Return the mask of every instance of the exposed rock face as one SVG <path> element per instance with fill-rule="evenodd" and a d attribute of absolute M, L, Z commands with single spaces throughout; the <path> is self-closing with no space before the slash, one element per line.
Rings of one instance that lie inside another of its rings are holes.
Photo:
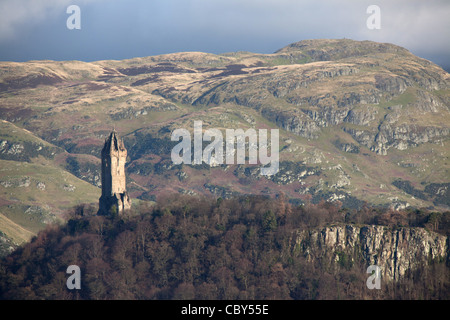
<path fill-rule="evenodd" d="M 345 143 L 338 141 L 337 140 L 334 144 L 341 150 L 345 152 L 352 153 L 358 153 L 360 152 L 360 148 L 356 145 L 352 143 Z"/>
<path fill-rule="evenodd" d="M 56 148 L 54 148 L 42 145 L 38 143 L 32 143 L 28 141 L 24 142 L 16 142 L 5 140 L 0 140 L 0 159 L 19 161 L 25 161 L 30 162 L 31 158 L 42 156 L 48 158 L 52 158 L 56 153 L 61 152 Z"/>
<path fill-rule="evenodd" d="M 258 69 L 241 65 L 239 77 L 229 78 L 225 81 L 213 84 L 198 97 L 191 97 L 189 92 L 179 92 L 176 97 L 176 90 L 169 90 L 170 95 L 158 91 L 163 97 L 180 100 L 197 105 L 219 105 L 225 103 L 232 103 L 260 110 L 265 117 L 284 129 L 309 139 L 319 138 L 323 128 L 344 124 L 345 132 L 350 133 L 357 142 L 378 154 L 385 155 L 391 147 L 402 150 L 438 139 L 446 138 L 450 135 L 448 126 L 443 121 L 429 121 L 421 115 L 431 113 L 430 118 L 437 118 L 438 113 L 447 118 L 449 109 L 443 98 L 435 94 L 435 90 L 445 90 L 449 88 L 448 76 L 443 70 L 436 68 L 428 61 L 415 57 L 405 49 L 394 45 L 368 42 L 358 42 L 343 40 L 307 40 L 292 44 L 276 52 L 277 56 L 293 63 L 288 66 L 276 66 L 272 68 Z M 398 104 L 386 108 L 381 104 L 398 99 Z M 345 123 L 365 127 L 365 128 L 346 128 Z M 282 102 L 284 108 L 276 107 Z M 382 59 L 374 59 L 375 55 Z"/>
<path fill-rule="evenodd" d="M 367 265 L 379 265 L 382 277 L 387 280 L 397 280 L 403 277 L 409 270 L 413 270 L 423 264 L 427 264 L 429 259 L 442 261 L 449 258 L 448 240 L 446 236 L 431 232 L 421 228 L 403 228 L 395 230 L 382 226 L 366 225 L 367 226 L 344 225 L 338 226 L 326 227 L 320 230 L 301 230 L 297 232 L 295 246 L 296 250 L 311 260 L 323 258 L 332 263 L 338 263 L 344 257 L 352 262 L 360 260 Z"/>
<path fill-rule="evenodd" d="M 18 245 L 15 243 L 2 232 L 0 230 L 0 257 L 6 256 L 13 252 L 17 247 Z"/>
<path fill-rule="evenodd" d="M 447 137 L 450 133 L 450 128 L 444 127 L 442 128 L 429 126 L 425 127 L 405 124 L 394 126 L 388 123 L 383 123 L 378 127 L 378 131 L 361 130 L 344 127 L 344 131 L 348 133 L 357 141 L 361 144 L 369 148 L 370 150 L 382 155 L 386 155 L 389 148 L 395 148 L 401 150 L 407 149 L 408 147 L 415 146 L 428 142 L 434 141 L 438 139 Z"/>
<path fill-rule="evenodd" d="M 294 133 L 304 137 L 313 139 L 318 137 L 321 131 L 320 128 L 315 121 L 308 119 L 303 118 L 302 115 L 293 115 L 287 112 L 273 113 L 270 109 L 265 109 L 261 112 L 266 118 L 272 121 L 282 128 L 286 130 Z"/>

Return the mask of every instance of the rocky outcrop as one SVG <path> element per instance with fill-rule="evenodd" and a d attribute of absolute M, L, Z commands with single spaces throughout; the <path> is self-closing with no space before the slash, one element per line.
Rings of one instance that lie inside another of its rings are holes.
<path fill-rule="evenodd" d="M 262 113 L 266 118 L 272 121 L 277 125 L 282 128 L 303 137 L 313 139 L 317 138 L 320 134 L 321 130 L 319 126 L 315 121 L 308 119 L 304 119 L 302 116 L 294 115 L 285 112 L 277 113 L 271 112 L 268 110 L 264 110 Z"/>
<path fill-rule="evenodd" d="M 372 131 L 356 129 L 344 127 L 343 130 L 348 133 L 357 141 L 368 148 L 372 151 L 382 155 L 386 155 L 389 148 L 395 148 L 403 151 L 409 147 L 414 147 L 427 142 L 431 142 L 441 138 L 445 138 L 450 135 L 450 128 L 446 127 L 441 127 L 427 126 L 427 127 L 405 124 L 398 125 L 394 126 L 389 123 L 383 123 L 378 127 L 378 131 Z"/>
<path fill-rule="evenodd" d="M 6 234 L 0 231 L 0 257 L 4 257 L 8 255 L 15 250 L 18 246 L 14 241 L 9 238 Z"/>
<path fill-rule="evenodd" d="M 358 153 L 360 152 L 360 148 L 356 145 L 352 143 L 345 143 L 338 140 L 333 144 L 342 151 L 349 153 Z"/>
<path fill-rule="evenodd" d="M 442 96 L 433 91 L 449 88 L 448 75 L 441 69 L 427 61 L 416 57 L 403 48 L 394 45 L 369 42 L 357 42 L 345 40 L 307 40 L 292 44 L 278 51 L 279 58 L 290 62 L 291 66 L 275 66 L 263 72 L 258 68 L 246 67 L 247 73 L 210 86 L 206 86 L 202 94 L 194 99 L 194 105 L 219 105 L 225 103 L 232 103 L 260 110 L 264 117 L 286 130 L 309 139 L 318 138 L 322 132 L 322 128 L 350 124 L 367 128 L 344 128 L 359 144 L 367 147 L 375 153 L 385 155 L 391 147 L 402 150 L 449 136 L 449 127 L 439 119 L 438 113 L 450 110 Z M 188 91 L 177 98 L 188 104 L 193 98 Z M 430 117 L 436 120 L 426 122 L 421 120 L 424 113 L 431 113 Z M 386 107 L 382 105 L 395 99 L 398 104 Z M 380 54 L 380 58 L 373 57 Z"/>
<path fill-rule="evenodd" d="M 351 225 L 328 226 L 320 230 L 299 230 L 296 235 L 294 251 L 305 256 L 309 260 L 324 259 L 336 267 L 345 263 L 361 262 L 367 266 L 376 265 L 380 267 L 382 277 L 387 280 L 398 280 L 406 275 L 408 271 L 412 271 L 422 265 L 426 265 L 431 261 L 446 261 L 449 257 L 448 240 L 446 236 L 431 232 L 422 228 L 409 228 L 391 229 L 384 226 L 367 225 L 361 226 Z"/>
<path fill-rule="evenodd" d="M 28 141 L 24 141 L 18 142 L 6 140 L 0 140 L 0 159 L 9 160 L 30 162 L 31 159 L 40 156 L 47 158 L 52 158 L 61 151 L 56 148 L 46 146 L 42 144 Z"/>

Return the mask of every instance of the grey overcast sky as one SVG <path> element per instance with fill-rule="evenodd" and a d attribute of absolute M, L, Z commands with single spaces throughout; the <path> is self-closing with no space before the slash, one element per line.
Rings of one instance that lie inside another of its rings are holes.
<path fill-rule="evenodd" d="M 305 39 L 326 38 L 345 38 L 393 43 L 404 47 L 417 55 L 439 64 L 449 70 L 450 64 L 450 0 L 325 0 L 106 0 L 0 0 L 0 61 L 22 61 L 43 59 L 58 60 L 76 60 L 89 61 L 138 57 L 184 51 L 200 51 L 214 53 L 237 51 L 248 51 L 262 53 L 271 53 L 291 43 Z M 81 12 L 81 29 L 69 30 L 65 24 L 70 15 L 66 11 L 69 5 L 78 5 Z M 378 5 L 381 11 L 381 29 L 368 30 L 366 22 L 370 15 L 366 11 L 369 5 Z"/>

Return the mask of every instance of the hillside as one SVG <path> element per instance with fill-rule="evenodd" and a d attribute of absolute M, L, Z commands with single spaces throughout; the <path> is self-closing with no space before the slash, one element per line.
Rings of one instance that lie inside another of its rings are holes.
<path fill-rule="evenodd" d="M 343 211 L 328 203 L 293 208 L 282 195 L 276 199 L 252 196 L 221 200 L 208 199 L 198 196 L 175 195 L 163 199 L 153 208 L 142 206 L 124 216 L 108 217 L 96 215 L 89 207 L 79 207 L 66 225 L 46 229 L 31 241 L 0 262 L 0 299 L 84 299 L 88 300 L 121 299 L 231 300 L 350 299 L 433 299 L 448 300 L 450 292 L 448 256 L 449 213 L 440 216 L 438 229 L 434 224 L 433 216 L 411 212 L 400 220 L 390 216 L 389 211 L 368 210 L 343 216 Z M 66 270 L 68 265 L 78 265 L 81 270 L 81 290 L 66 289 Z M 368 290 L 366 268 L 374 263 L 381 267 L 381 290 Z"/>
<path fill-rule="evenodd" d="M 200 194 L 224 198 L 244 194 L 275 196 L 283 191 L 293 204 L 324 201 L 339 201 L 347 208 L 359 208 L 365 203 L 401 210 L 410 207 L 444 211 L 450 207 L 450 144 L 450 75 L 437 65 L 415 56 L 405 49 L 394 45 L 364 41 L 319 39 L 299 41 L 270 54 L 235 52 L 218 55 L 198 52 L 185 52 L 115 61 L 82 62 L 78 61 L 58 61 L 0 62 L 0 162 L 0 212 L 7 220 L 0 219 L 0 231 L 9 230 L 6 220 L 15 223 L 34 234 L 50 221 L 64 220 L 63 214 L 69 207 L 81 203 L 96 203 L 100 194 L 100 148 L 113 126 L 123 136 L 129 157 L 127 165 L 128 191 L 135 200 L 152 201 L 166 194 Z M 264 177 L 259 174 L 259 165 L 172 165 L 170 133 L 177 128 L 186 128 L 192 132 L 194 120 L 203 120 L 203 129 L 280 128 L 280 171 L 274 176 Z M 9 239 L 20 239 L 17 235 L 10 234 Z"/>

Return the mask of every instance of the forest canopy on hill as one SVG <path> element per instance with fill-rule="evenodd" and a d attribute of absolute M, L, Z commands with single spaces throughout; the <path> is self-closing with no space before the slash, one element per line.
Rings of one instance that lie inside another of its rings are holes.
<path fill-rule="evenodd" d="M 327 202 L 297 206 L 291 205 L 282 193 L 275 199 L 265 197 L 251 196 L 229 199 L 216 199 L 179 195 L 162 199 L 152 207 L 141 205 L 120 216 L 97 216 L 95 206 L 77 205 L 71 212 L 67 224 L 47 228 L 30 242 L 0 261 L 0 299 L 450 299 L 449 267 L 445 263 L 435 263 L 414 271 L 410 277 L 396 282 L 382 282 L 382 290 L 367 290 L 367 266 L 361 261 L 333 266 L 319 260 L 309 262 L 301 255 L 293 253 L 292 246 L 296 230 L 321 227 L 334 223 L 368 224 L 383 225 L 393 228 L 404 227 L 423 227 L 449 236 L 450 213 L 440 213 L 417 210 L 394 212 L 389 210 L 365 207 L 360 210 L 348 210 Z M 68 265 L 78 265 L 81 270 L 81 290 L 69 290 L 66 286 Z"/>

